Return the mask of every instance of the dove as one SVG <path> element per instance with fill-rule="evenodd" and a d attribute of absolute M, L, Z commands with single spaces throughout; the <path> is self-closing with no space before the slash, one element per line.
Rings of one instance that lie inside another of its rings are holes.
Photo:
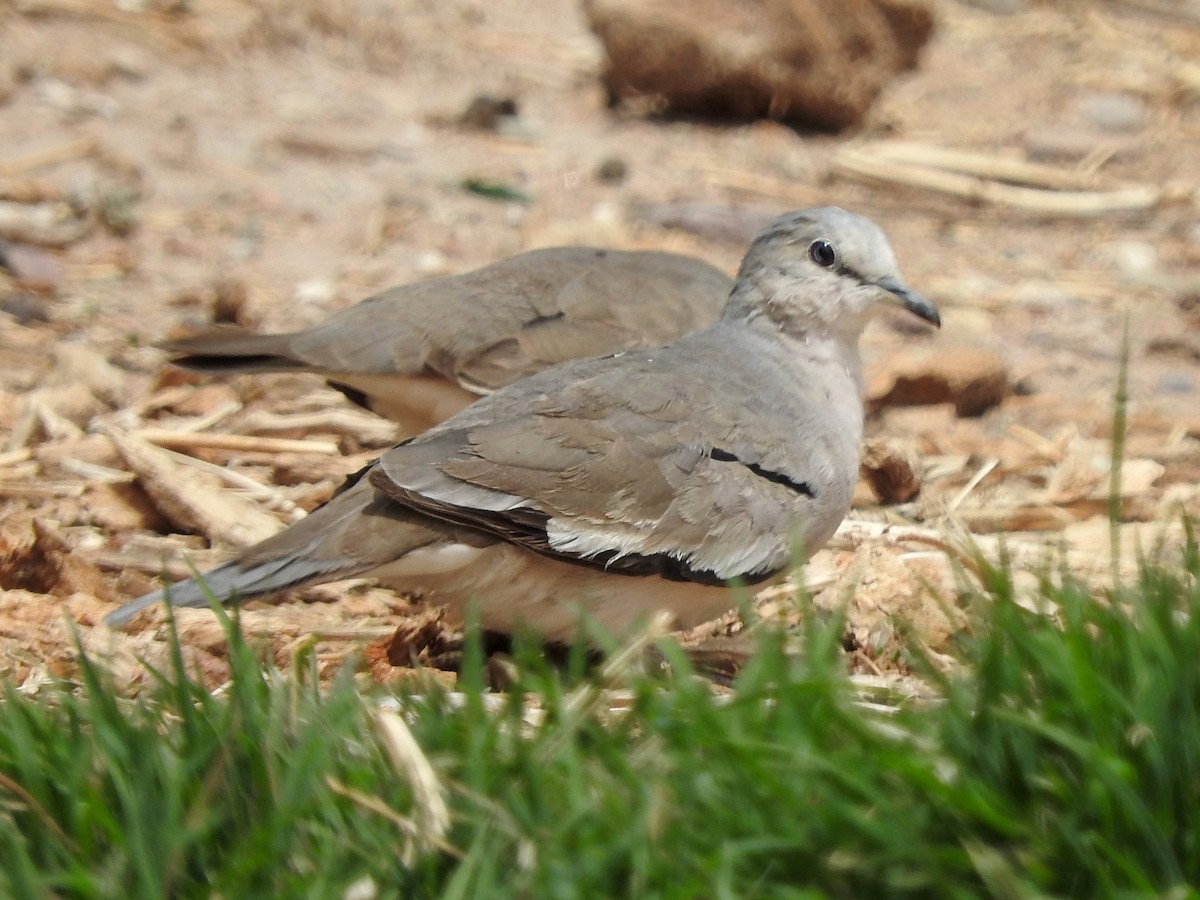
<path fill-rule="evenodd" d="M 481 627 L 506 634 L 523 628 L 550 642 L 572 643 L 585 616 L 612 634 L 626 634 L 649 616 L 665 610 L 675 628 L 689 628 L 724 613 L 735 604 L 728 583 L 756 584 L 784 572 L 827 542 L 848 511 L 857 477 L 863 420 L 859 338 L 875 310 L 891 303 L 938 327 L 937 307 L 905 285 L 883 232 L 872 221 L 835 207 L 790 212 L 770 225 L 751 243 L 717 323 L 667 345 L 562 363 L 497 390 L 430 430 L 383 453 L 335 497 L 304 519 L 204 575 L 143 596 L 107 616 L 115 626 L 166 597 L 175 606 L 205 606 L 206 588 L 221 601 L 259 596 L 300 585 L 363 576 L 446 607 L 454 620 L 475 602 Z"/>
<path fill-rule="evenodd" d="M 404 435 L 420 433 L 495 389 L 558 362 L 666 342 L 715 322 L 730 291 L 730 277 L 702 260 L 667 252 L 606 250 L 592 247 L 560 247 L 531 251 L 470 272 L 391 288 L 344 310 L 315 327 L 291 333 L 261 335 L 229 325 L 161 344 L 179 367 L 205 373 L 315 372 L 358 404 L 400 424 Z"/>

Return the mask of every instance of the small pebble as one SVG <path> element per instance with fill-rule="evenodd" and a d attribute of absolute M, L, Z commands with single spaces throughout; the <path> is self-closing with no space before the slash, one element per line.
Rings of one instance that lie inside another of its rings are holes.
<path fill-rule="evenodd" d="M 591 211 L 591 220 L 594 224 L 608 228 L 615 228 L 620 226 L 622 219 L 622 209 L 616 204 L 609 201 L 602 201 L 595 204 Z"/>
<path fill-rule="evenodd" d="M 1195 328 L 1200 328 L 1200 284 L 1193 290 L 1186 289 L 1177 293 L 1173 300 L 1176 306 L 1185 317 L 1189 325 Z"/>
<path fill-rule="evenodd" d="M 503 216 L 506 225 L 513 228 L 521 227 L 524 223 L 526 216 L 526 210 L 521 206 L 514 203 L 506 206 Z"/>
<path fill-rule="evenodd" d="M 1076 162 L 1083 159 L 1095 150 L 1098 138 L 1091 129 L 1053 124 L 1032 126 L 1024 134 L 1023 141 L 1027 155 L 1031 160 L 1047 162 Z"/>
<path fill-rule="evenodd" d="M 293 299 L 300 304 L 307 305 L 328 306 L 335 297 L 335 289 L 333 284 L 329 279 L 313 278 L 298 283 L 293 291 Z"/>
<path fill-rule="evenodd" d="M 0 297 L 0 311 L 12 316 L 18 324 L 27 325 L 37 322 L 45 322 L 49 321 L 48 315 L 42 303 L 30 293 L 19 292 Z"/>
<path fill-rule="evenodd" d="M 10 271 L 24 288 L 41 293 L 56 294 L 62 285 L 63 275 L 62 268 L 58 260 L 43 249 L 30 245 L 0 241 L 0 265 Z"/>
<path fill-rule="evenodd" d="M 1146 104 L 1139 98 L 1129 94 L 1112 92 L 1093 94 L 1083 98 L 1077 106 L 1080 117 L 1093 126 L 1105 131 L 1126 133 L 1139 131 L 1147 125 L 1148 115 Z"/>
<path fill-rule="evenodd" d="M 498 97 L 486 94 L 475 96 L 459 118 L 459 123 L 465 126 L 488 131 L 498 131 L 505 120 L 515 119 L 519 114 L 517 99 L 510 97 Z"/>
<path fill-rule="evenodd" d="M 120 113 L 120 105 L 115 98 L 101 93 L 80 90 L 65 82 L 57 79 L 43 79 L 38 86 L 38 95 L 43 102 L 67 116 L 95 115 L 107 119 L 114 119 Z"/>
<path fill-rule="evenodd" d="M 213 298 L 210 315 L 212 323 L 221 323 L 248 324 L 245 320 L 248 292 L 244 282 L 231 278 L 224 278 L 212 284 Z"/>
<path fill-rule="evenodd" d="M 366 875 L 353 882 L 344 890 L 341 900 L 375 900 L 379 895 L 378 887 L 370 875 Z"/>
<path fill-rule="evenodd" d="M 429 276 L 445 274 L 450 270 L 449 262 L 445 255 L 437 250 L 427 250 L 419 254 L 414 261 L 414 267 L 417 273 L 423 276 Z"/>
<path fill-rule="evenodd" d="M 1158 382 L 1158 389 L 1164 393 L 1190 393 L 1194 391 L 1195 386 L 1193 378 L 1188 374 L 1181 372 L 1172 372 L 1161 377 Z"/>
<path fill-rule="evenodd" d="M 1101 245 L 1097 250 L 1097 256 L 1101 261 L 1114 267 L 1124 276 L 1131 277 L 1149 274 L 1158 270 L 1159 262 L 1157 249 L 1153 245 L 1146 242 L 1133 240 L 1118 240 Z"/>
<path fill-rule="evenodd" d="M 108 67 L 113 74 L 132 80 L 142 80 L 148 77 L 153 65 L 149 58 L 141 51 L 132 47 L 118 47 L 113 49 L 108 58 Z"/>
<path fill-rule="evenodd" d="M 608 157 L 599 164 L 596 170 L 595 176 L 598 181 L 607 184 L 617 184 L 625 181 L 628 175 L 628 165 L 621 157 Z"/>
<path fill-rule="evenodd" d="M 342 892 L 342 900 L 376 900 L 379 895 L 379 888 L 370 875 L 363 875 L 358 881 L 352 882 L 348 888 Z"/>

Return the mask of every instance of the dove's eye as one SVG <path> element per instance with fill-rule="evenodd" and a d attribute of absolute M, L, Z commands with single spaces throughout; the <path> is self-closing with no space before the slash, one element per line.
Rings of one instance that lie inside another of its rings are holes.
<path fill-rule="evenodd" d="M 837 254 L 835 248 L 829 241 L 823 240 L 817 240 L 810 245 L 809 252 L 810 258 L 820 266 L 828 268 L 833 266 L 837 260 Z"/>

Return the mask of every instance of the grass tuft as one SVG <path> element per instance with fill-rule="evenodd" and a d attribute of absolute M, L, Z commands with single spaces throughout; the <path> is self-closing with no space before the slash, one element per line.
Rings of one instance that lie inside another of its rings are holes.
<path fill-rule="evenodd" d="M 5 686 L 0 720 L 0 896 L 27 897 L 335 897 L 367 887 L 381 896 L 491 897 L 1002 896 L 1180 893 L 1200 881 L 1200 679 L 1200 552 L 1192 539 L 1177 563 L 1143 563 L 1140 575 L 1099 598 L 1068 576 L 1042 579 L 1044 616 L 1019 606 L 1005 566 L 983 568 L 975 621 L 960 650 L 964 675 L 924 668 L 942 700 L 885 713 L 862 707 L 841 659 L 842 622 L 808 621 L 799 654 L 769 631 L 729 697 L 717 697 L 668 646 L 673 675 L 643 674 L 625 661 L 596 672 L 577 659 L 553 670 L 528 643 L 517 646 L 518 682 L 497 703 L 484 695 L 482 649 L 469 647 L 462 694 L 398 698 L 400 715 L 379 713 L 380 697 L 361 696 L 348 674 L 320 688 L 312 667 L 286 677 L 264 666 L 233 620 L 225 619 L 232 679 L 216 696 L 189 674 L 180 648 L 144 697 L 122 700 L 103 670 L 82 656 L 80 680 L 30 699 Z M 601 687 L 616 683 L 626 691 L 626 709 L 610 711 Z"/>

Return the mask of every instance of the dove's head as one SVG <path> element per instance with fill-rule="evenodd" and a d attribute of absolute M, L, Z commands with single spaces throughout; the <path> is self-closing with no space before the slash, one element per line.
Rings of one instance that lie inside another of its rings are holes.
<path fill-rule="evenodd" d="M 806 333 L 817 327 L 856 340 L 874 311 L 883 305 L 897 305 L 938 328 L 941 318 L 935 305 L 907 287 L 900 276 L 891 247 L 881 229 L 871 221 L 836 207 L 822 207 L 791 212 L 774 221 L 756 237 L 743 261 L 727 310 L 726 316 L 765 317 L 787 332 Z"/>

